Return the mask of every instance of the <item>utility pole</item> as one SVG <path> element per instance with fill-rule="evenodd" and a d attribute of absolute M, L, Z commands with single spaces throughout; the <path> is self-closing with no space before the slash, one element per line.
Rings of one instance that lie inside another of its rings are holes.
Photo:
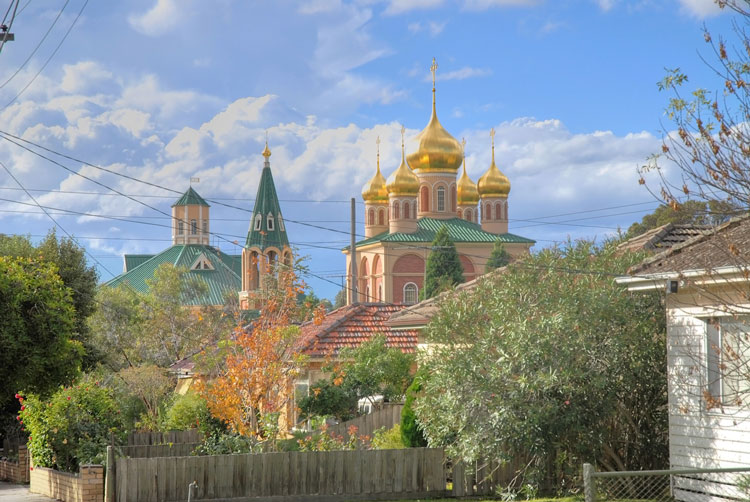
<path fill-rule="evenodd" d="M 14 41 L 14 34 L 9 31 L 12 27 L 16 14 L 18 8 L 19 0 L 14 0 L 16 1 L 11 1 L 11 4 L 6 13 L 6 17 L 13 7 L 12 15 L 7 26 L 5 23 L 5 17 L 0 24 L 0 50 L 1 52 L 5 42 Z"/>
<path fill-rule="evenodd" d="M 350 271 L 351 281 L 350 290 L 351 300 L 350 304 L 358 304 L 357 279 L 357 270 L 356 249 L 355 245 L 356 241 L 355 232 L 356 234 L 356 202 L 354 196 L 351 199 L 351 224 L 350 237 L 351 241 L 350 250 Z"/>

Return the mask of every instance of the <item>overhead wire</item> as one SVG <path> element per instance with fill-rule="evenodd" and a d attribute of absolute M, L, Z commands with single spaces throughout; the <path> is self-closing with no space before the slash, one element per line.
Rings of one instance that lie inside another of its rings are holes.
<path fill-rule="evenodd" d="M 18 7 L 19 4 L 19 0 L 11 0 L 9 7 L 4 16 L 1 24 L 5 26 L 5 22 L 10 11 L 11 7 L 13 7 L 13 13 L 3 33 L 2 40 L 0 40 L 0 53 L 10 34 L 13 24 L 15 20 Z"/>

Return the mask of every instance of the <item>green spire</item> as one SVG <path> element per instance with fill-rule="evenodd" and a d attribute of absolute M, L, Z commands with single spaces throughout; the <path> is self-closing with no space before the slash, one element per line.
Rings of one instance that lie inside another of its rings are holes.
<path fill-rule="evenodd" d="M 257 194 L 250 226 L 245 245 L 246 248 L 257 247 L 263 252 L 267 247 L 275 247 L 281 250 L 289 244 L 271 171 L 269 158 L 271 153 L 266 142 L 266 147 L 263 153 L 265 159 Z"/>
<path fill-rule="evenodd" d="M 173 207 L 177 206 L 198 205 L 210 207 L 208 203 L 190 186 L 189 189 L 171 206 Z"/>

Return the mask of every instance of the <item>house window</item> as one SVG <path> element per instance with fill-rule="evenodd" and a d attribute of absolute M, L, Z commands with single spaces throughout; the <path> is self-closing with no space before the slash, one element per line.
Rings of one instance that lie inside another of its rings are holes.
<path fill-rule="evenodd" d="M 255 218 L 254 225 L 254 231 L 259 231 L 261 230 L 262 216 L 259 214 L 257 214 Z"/>
<path fill-rule="evenodd" d="M 368 212 L 368 225 L 372 226 L 375 225 L 375 211 L 374 209 L 370 209 Z"/>
<path fill-rule="evenodd" d="M 178 235 L 183 235 L 184 233 L 184 223 L 183 221 L 179 221 L 178 224 Z"/>
<path fill-rule="evenodd" d="M 190 225 L 191 227 L 191 235 L 196 235 L 197 233 L 197 223 L 195 219 L 191 219 Z"/>
<path fill-rule="evenodd" d="M 747 366 L 750 355 L 750 319 L 721 318 L 707 320 L 707 343 L 705 347 L 708 379 L 707 383 L 711 401 L 706 406 L 710 408 L 721 406 L 743 406 L 750 391 L 750 381 L 747 377 Z"/>
<path fill-rule="evenodd" d="M 501 204 L 500 203 L 496 203 L 495 206 L 495 217 L 497 220 L 501 220 L 503 219 L 502 214 Z"/>
<path fill-rule="evenodd" d="M 208 232 L 208 222 L 207 220 L 203 220 L 202 225 L 202 230 L 203 234 L 207 234 Z"/>
<path fill-rule="evenodd" d="M 399 206 L 398 202 L 394 202 L 393 205 L 393 218 L 394 220 L 398 220 L 399 218 Z"/>
<path fill-rule="evenodd" d="M 403 293 L 403 300 L 405 304 L 410 305 L 417 303 L 418 293 L 418 286 L 414 283 L 408 283 L 404 286 Z"/>
<path fill-rule="evenodd" d="M 404 216 L 407 220 L 410 216 L 410 205 L 408 202 L 404 202 Z"/>
<path fill-rule="evenodd" d="M 378 212 L 378 225 L 385 225 L 385 211 L 382 209 L 381 208 Z"/>
<path fill-rule="evenodd" d="M 487 203 L 486 205 L 485 203 L 485 210 L 483 214 L 482 215 L 482 220 L 484 221 L 488 221 L 492 219 L 491 214 L 491 204 Z"/>
<path fill-rule="evenodd" d="M 267 227 L 268 231 L 273 231 L 274 229 L 274 218 L 272 214 L 270 212 L 267 216 Z"/>
<path fill-rule="evenodd" d="M 444 212 L 445 210 L 445 188 L 443 187 L 438 187 L 437 190 L 436 194 L 437 204 L 437 211 L 440 212 Z"/>

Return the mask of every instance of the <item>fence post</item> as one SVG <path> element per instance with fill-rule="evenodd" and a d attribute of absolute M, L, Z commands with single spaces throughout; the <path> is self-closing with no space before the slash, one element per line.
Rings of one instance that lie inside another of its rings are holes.
<path fill-rule="evenodd" d="M 105 502 L 115 502 L 115 458 L 113 446 L 109 445 L 106 451 L 107 456 L 106 459 L 105 488 L 104 490 L 105 494 L 104 498 Z"/>
<path fill-rule="evenodd" d="M 594 469 L 592 465 L 588 463 L 584 463 L 583 468 L 584 492 L 585 498 L 585 502 L 596 502 L 596 489 L 595 482 L 593 477 Z"/>
<path fill-rule="evenodd" d="M 463 461 L 458 461 L 453 464 L 452 479 L 452 496 L 457 497 L 462 497 L 466 495 L 465 486 L 465 467 Z"/>

